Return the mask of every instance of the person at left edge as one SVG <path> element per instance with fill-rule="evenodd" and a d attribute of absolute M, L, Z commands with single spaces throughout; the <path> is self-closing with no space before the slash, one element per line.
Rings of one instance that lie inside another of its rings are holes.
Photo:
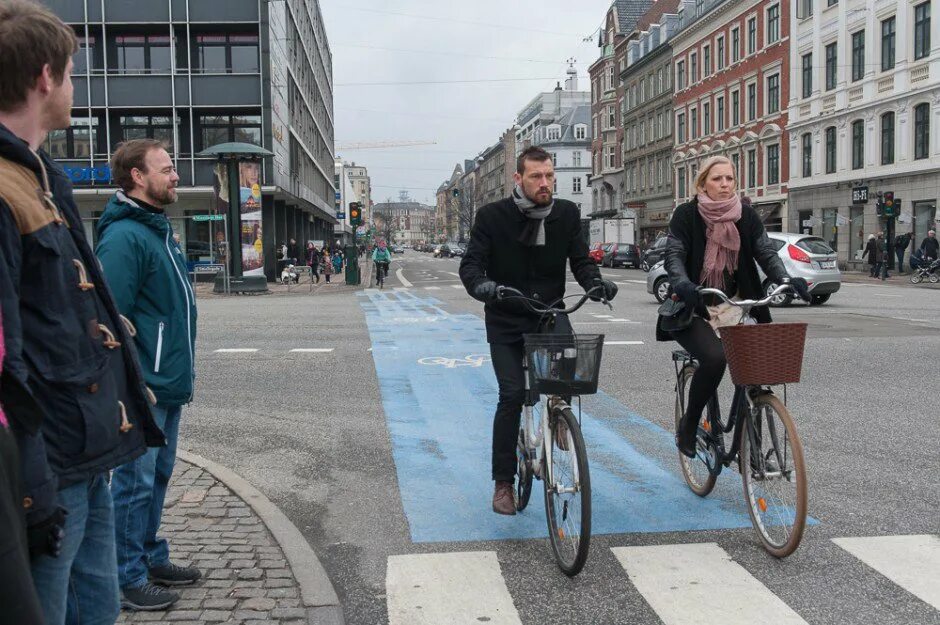
<path fill-rule="evenodd" d="M 111 165 L 113 181 L 122 188 L 112 197 L 98 222 L 98 255 L 120 311 L 136 326 L 136 342 L 146 382 L 158 398 L 154 414 L 168 444 L 114 470 L 111 487 L 115 509 L 118 570 L 124 608 L 135 610 L 163 610 L 179 599 L 179 594 L 162 587 L 192 584 L 201 577 L 199 570 L 170 562 L 168 542 L 158 536 L 165 497 L 174 466 L 182 407 L 193 399 L 194 359 L 197 315 L 194 295 L 183 256 L 164 208 L 176 202 L 178 177 L 172 160 L 161 142 L 151 139 L 136 139 L 121 144 L 113 154 Z"/>
<path fill-rule="evenodd" d="M 26 511 L 32 577 L 47 625 L 112 625 L 120 610 L 115 550 L 113 504 L 107 481 L 110 470 L 142 455 L 148 446 L 164 445 L 164 438 L 151 415 L 151 395 L 144 385 L 131 332 L 120 315 L 88 241 L 74 200 L 69 176 L 41 149 L 50 131 L 69 128 L 73 97 L 71 56 L 79 50 L 74 32 L 50 11 L 34 1 L 2 0 L 0 6 L 0 248 L 0 302 L 6 351 L 3 368 L 39 406 L 43 415 L 36 429 L 20 428 L 11 419 L 21 456 L 22 504 Z M 8 406 L 8 384 L 3 382 L 4 406 L 13 417 L 16 401 Z"/>

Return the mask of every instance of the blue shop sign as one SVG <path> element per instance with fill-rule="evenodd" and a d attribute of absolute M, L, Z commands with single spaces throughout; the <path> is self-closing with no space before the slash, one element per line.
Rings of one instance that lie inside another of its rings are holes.
<path fill-rule="evenodd" d="M 64 166 L 64 170 L 74 184 L 101 183 L 111 183 L 111 171 L 109 165 L 101 165 L 94 167 L 74 167 Z"/>

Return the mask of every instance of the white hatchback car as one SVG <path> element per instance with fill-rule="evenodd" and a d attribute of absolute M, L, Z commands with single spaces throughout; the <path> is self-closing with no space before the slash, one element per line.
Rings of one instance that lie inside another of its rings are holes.
<path fill-rule="evenodd" d="M 831 295 L 841 289 L 841 273 L 838 267 L 836 253 L 822 238 L 810 235 L 769 232 L 768 235 L 790 276 L 806 278 L 812 297 L 811 305 L 821 305 L 828 301 Z M 669 289 L 668 276 L 661 261 L 651 268 L 647 278 L 647 290 L 660 302 L 664 301 Z M 758 271 L 765 292 L 769 294 L 778 286 L 768 279 L 759 266 Z M 793 301 L 793 295 L 780 295 L 772 301 L 773 306 L 787 306 Z"/>

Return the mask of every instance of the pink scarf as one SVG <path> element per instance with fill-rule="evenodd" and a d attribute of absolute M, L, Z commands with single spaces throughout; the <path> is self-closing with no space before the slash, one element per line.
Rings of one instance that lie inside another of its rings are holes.
<path fill-rule="evenodd" d="M 704 193 L 697 194 L 699 212 L 706 224 L 706 247 L 701 282 L 708 287 L 724 289 L 724 270 L 732 273 L 737 269 L 740 246 L 740 235 L 735 224 L 742 216 L 742 206 L 740 197 L 736 195 L 726 200 L 716 201 Z"/>
<path fill-rule="evenodd" d="M 5 355 L 5 349 L 2 324 L 2 319 L 0 319 L 0 373 L 2 373 L 3 366 L 3 362 Z M 0 405 L 0 427 L 8 427 L 8 423 L 2 408 Z"/>

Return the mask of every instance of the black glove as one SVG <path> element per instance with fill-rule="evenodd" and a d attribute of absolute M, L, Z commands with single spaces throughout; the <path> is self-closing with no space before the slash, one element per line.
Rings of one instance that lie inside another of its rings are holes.
<path fill-rule="evenodd" d="M 485 303 L 493 303 L 497 297 L 498 284 L 490 280 L 485 280 L 477 285 L 473 290 L 472 294 L 474 298 Z"/>
<path fill-rule="evenodd" d="M 684 280 L 672 286 L 673 292 L 681 301 L 694 310 L 703 308 L 703 301 L 698 285 L 688 280 Z"/>
<path fill-rule="evenodd" d="M 29 553 L 32 560 L 45 554 L 54 558 L 59 556 L 65 535 L 64 526 L 67 513 L 64 508 L 58 507 L 51 515 L 44 520 L 27 528 L 27 536 Z"/>
<path fill-rule="evenodd" d="M 613 300 L 616 296 L 618 292 L 618 287 L 614 282 L 600 278 L 595 278 L 592 283 L 592 289 L 600 285 L 603 289 L 603 299 L 606 299 L 608 302 Z M 601 297 L 595 293 L 589 298 L 593 301 L 601 301 Z"/>
<path fill-rule="evenodd" d="M 809 286 L 807 282 L 804 278 L 797 277 L 795 278 L 789 278 L 788 283 L 796 292 L 800 299 L 808 303 L 811 302 L 811 296 L 809 290 Z"/>

